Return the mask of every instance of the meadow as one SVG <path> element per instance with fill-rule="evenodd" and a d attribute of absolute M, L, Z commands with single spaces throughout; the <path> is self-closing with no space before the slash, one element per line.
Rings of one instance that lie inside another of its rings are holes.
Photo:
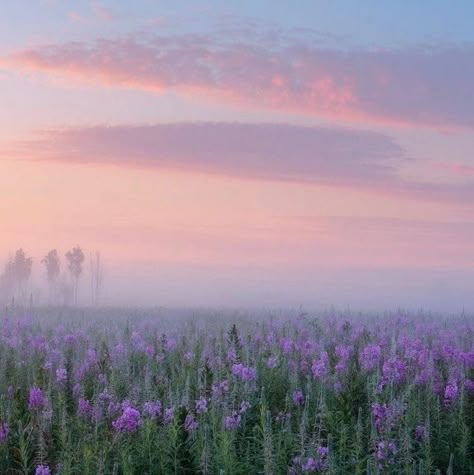
<path fill-rule="evenodd" d="M 373 315 L 331 312 L 316 314 L 197 310 L 55 309 L 6 312 L 0 321 L 0 473 L 47 474 L 295 474 L 307 473 L 348 474 L 474 474 L 474 320 L 465 315 L 447 317 L 401 312 Z"/>

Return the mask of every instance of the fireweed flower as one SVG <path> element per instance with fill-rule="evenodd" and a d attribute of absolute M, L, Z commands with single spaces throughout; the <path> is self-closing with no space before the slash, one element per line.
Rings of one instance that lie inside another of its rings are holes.
<path fill-rule="evenodd" d="M 384 380 L 387 382 L 396 384 L 401 382 L 405 375 L 406 369 L 405 363 L 400 359 L 396 357 L 392 357 L 383 364 L 383 369 L 382 369 Z"/>
<path fill-rule="evenodd" d="M 467 378 L 464 382 L 464 387 L 466 391 L 472 394 L 474 394 L 474 380 L 468 379 Z"/>
<path fill-rule="evenodd" d="M 169 352 L 175 349 L 177 345 L 176 339 L 172 338 L 170 338 L 166 341 L 165 346 L 165 350 Z"/>
<path fill-rule="evenodd" d="M 157 400 L 159 401 L 153 401 L 145 402 L 144 405 L 144 411 L 147 416 L 151 419 L 154 420 L 160 417 L 161 415 L 162 406 L 161 401 Z"/>
<path fill-rule="evenodd" d="M 235 350 L 231 349 L 227 351 L 227 353 L 226 357 L 227 361 L 231 363 L 235 363 L 237 360 L 237 355 Z"/>
<path fill-rule="evenodd" d="M 9 426 L 6 422 L 2 422 L 1 424 L 0 422 L 0 443 L 2 443 L 6 441 L 8 437 L 10 430 Z"/>
<path fill-rule="evenodd" d="M 201 398 L 195 401 L 196 412 L 199 414 L 205 413 L 208 411 L 207 402 L 206 398 L 205 397 L 201 397 Z"/>
<path fill-rule="evenodd" d="M 165 409 L 163 419 L 164 423 L 167 424 L 171 423 L 174 417 L 174 408 L 172 407 Z"/>
<path fill-rule="evenodd" d="M 30 410 L 39 410 L 43 408 L 45 404 L 45 399 L 43 393 L 41 389 L 37 387 L 33 387 L 30 389 L 29 396 L 29 402 L 28 406 Z"/>
<path fill-rule="evenodd" d="M 249 410 L 251 406 L 249 402 L 244 400 L 245 401 L 241 401 L 239 412 L 240 414 L 244 414 L 245 413 Z"/>
<path fill-rule="evenodd" d="M 322 353 L 321 351 L 320 359 L 318 360 L 313 361 L 312 367 L 311 368 L 312 374 L 314 379 L 318 379 L 322 378 L 327 375 L 328 369 L 328 357 L 327 352 L 323 351 Z"/>
<path fill-rule="evenodd" d="M 282 353 L 286 355 L 292 352 L 293 348 L 293 342 L 291 339 L 287 338 L 282 338 L 280 341 L 280 348 Z"/>
<path fill-rule="evenodd" d="M 122 415 L 111 424 L 116 432 L 127 433 L 133 433 L 138 429 L 141 424 L 141 420 L 139 411 L 128 405 L 123 411 Z"/>
<path fill-rule="evenodd" d="M 238 376 L 243 381 L 254 381 L 256 378 L 256 369 L 252 367 L 248 367 L 243 365 L 244 364 L 238 363 L 240 364 L 234 364 L 231 371 L 234 376 Z"/>
<path fill-rule="evenodd" d="M 457 398 L 459 391 L 457 383 L 454 381 L 450 381 L 446 386 L 444 392 L 445 403 L 448 404 L 452 403 Z"/>
<path fill-rule="evenodd" d="M 244 381 L 254 381 L 256 378 L 256 369 L 251 367 L 244 367 L 242 370 L 241 375 L 241 379 Z"/>
<path fill-rule="evenodd" d="M 98 395 L 98 402 L 104 406 L 108 406 L 112 400 L 113 398 L 111 394 L 106 390 L 108 389 L 103 389 L 105 390 Z"/>
<path fill-rule="evenodd" d="M 300 390 L 296 390 L 295 392 L 294 390 L 292 397 L 293 403 L 297 406 L 302 406 L 304 403 L 305 399 L 302 391 Z"/>
<path fill-rule="evenodd" d="M 38 465 L 35 470 L 35 475 L 50 475 L 51 473 L 51 472 L 48 466 L 44 465 Z"/>
<path fill-rule="evenodd" d="M 378 442 L 376 446 L 375 457 L 377 461 L 380 469 L 386 464 L 392 464 L 395 462 L 394 458 L 397 452 L 396 444 L 392 441 L 387 441 L 383 440 Z"/>
<path fill-rule="evenodd" d="M 307 458 L 302 462 L 301 458 L 298 457 L 292 460 L 296 466 L 301 465 L 301 469 L 303 473 L 324 472 L 327 468 L 328 447 L 317 447 L 316 452 L 316 456 Z"/>
<path fill-rule="evenodd" d="M 56 370 L 56 382 L 59 384 L 63 384 L 67 379 L 67 372 L 65 368 L 60 368 Z"/>
<path fill-rule="evenodd" d="M 195 417 L 191 414 L 187 414 L 184 423 L 184 427 L 187 432 L 192 432 L 198 428 L 199 424 L 194 418 Z"/>
<path fill-rule="evenodd" d="M 370 344 L 363 349 L 359 356 L 359 361 L 362 368 L 366 370 L 371 370 L 377 367 L 380 361 L 382 351 L 380 345 Z"/>
<path fill-rule="evenodd" d="M 236 413 L 233 413 L 233 414 L 224 418 L 224 425 L 225 429 L 229 430 L 233 430 L 237 429 L 240 425 L 241 421 L 241 415 Z"/>
<path fill-rule="evenodd" d="M 214 383 L 213 382 L 212 389 L 212 395 L 214 399 L 217 399 L 221 397 L 226 393 L 228 392 L 229 388 L 229 384 L 227 380 L 222 380 L 222 381 Z"/>
<path fill-rule="evenodd" d="M 307 473 L 310 472 L 316 472 L 314 471 L 318 470 L 318 462 L 312 457 L 310 457 L 306 459 L 306 460 L 302 465 L 302 471 Z"/>
<path fill-rule="evenodd" d="M 372 414 L 374 419 L 374 423 L 377 431 L 380 433 L 384 431 L 388 419 L 390 414 L 390 410 L 388 408 L 386 404 L 372 403 Z"/>
<path fill-rule="evenodd" d="M 242 363 L 237 363 L 239 364 L 233 364 L 231 370 L 232 374 L 235 376 L 241 376 L 242 370 L 244 366 Z"/>
<path fill-rule="evenodd" d="M 348 362 L 351 355 L 351 348 L 341 345 L 337 345 L 335 349 L 335 352 L 338 359 L 338 361 L 335 368 L 337 373 L 338 372 L 344 372 L 347 367 Z"/>
<path fill-rule="evenodd" d="M 266 364 L 267 368 L 272 369 L 276 368 L 278 365 L 278 358 L 274 356 L 270 356 L 272 357 L 269 357 Z"/>
<path fill-rule="evenodd" d="M 80 397 L 78 404 L 78 408 L 77 413 L 79 417 L 83 417 L 84 418 L 89 417 L 92 413 L 92 408 L 91 404 L 87 399 L 81 398 Z"/>

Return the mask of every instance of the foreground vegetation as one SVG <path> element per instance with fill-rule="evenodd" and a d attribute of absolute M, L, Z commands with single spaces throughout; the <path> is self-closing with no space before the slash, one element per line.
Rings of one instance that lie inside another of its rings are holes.
<path fill-rule="evenodd" d="M 289 473 L 384 474 L 474 473 L 474 321 L 464 316 L 446 319 L 424 315 L 355 316 L 330 314 L 285 316 L 221 314 L 181 312 L 127 312 L 123 310 L 68 311 L 57 309 L 4 317 L 0 324 L 0 473 L 73 474 L 285 474 Z"/>

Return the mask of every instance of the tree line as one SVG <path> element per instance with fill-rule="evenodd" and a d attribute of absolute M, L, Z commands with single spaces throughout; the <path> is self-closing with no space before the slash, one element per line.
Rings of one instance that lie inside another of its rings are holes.
<path fill-rule="evenodd" d="M 65 270 L 62 269 L 61 257 L 56 249 L 52 249 L 39 262 L 44 268 L 48 286 L 48 305 L 78 305 L 79 284 L 84 271 L 85 255 L 81 247 L 77 246 L 64 253 L 65 263 Z M 29 301 L 32 306 L 33 295 L 29 285 L 33 264 L 33 258 L 27 256 L 24 250 L 20 248 L 7 261 L 0 276 L 0 302 L 23 305 Z M 100 252 L 96 250 L 95 255 L 91 253 L 89 262 L 90 266 L 90 296 L 92 305 L 98 305 L 103 281 L 103 266 Z"/>

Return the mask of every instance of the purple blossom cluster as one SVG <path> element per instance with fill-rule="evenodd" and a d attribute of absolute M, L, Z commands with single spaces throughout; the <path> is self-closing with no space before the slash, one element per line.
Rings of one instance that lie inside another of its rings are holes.
<path fill-rule="evenodd" d="M 327 471 L 328 467 L 328 457 L 329 451 L 327 447 L 320 446 L 313 450 L 312 456 L 303 457 L 299 456 L 292 459 L 292 464 L 289 470 L 289 474 L 291 475 L 299 473 L 323 473 Z"/>
<path fill-rule="evenodd" d="M 208 446 L 217 447 L 221 438 L 215 434 L 220 431 L 238 447 L 253 443 L 249 434 L 256 430 L 273 431 L 273 444 L 281 436 L 299 442 L 288 448 L 288 473 L 321 473 L 328 470 L 328 444 L 331 451 L 331 464 L 338 456 L 338 437 L 343 429 L 345 435 L 362 431 L 366 454 L 375 473 L 387 469 L 397 473 L 399 460 L 408 449 L 413 460 L 422 455 L 428 445 L 433 454 L 440 427 L 455 427 L 445 422 L 465 417 L 474 396 L 474 332 L 470 321 L 458 320 L 450 326 L 427 317 L 382 319 L 378 317 L 342 318 L 331 315 L 315 318 L 273 319 L 262 324 L 244 320 L 230 338 L 197 319 L 192 325 L 143 319 L 115 325 L 82 324 L 58 326 L 44 334 L 39 325 L 5 323 L 0 329 L 0 349 L 14 347 L 15 361 L 11 368 L 4 362 L 3 374 L 16 370 L 15 378 L 5 384 L 0 397 L 0 450 L 8 450 L 17 433 L 14 405 L 29 406 L 28 418 L 35 430 L 42 430 L 52 441 L 51 431 L 59 425 L 64 409 L 63 402 L 67 401 L 68 417 L 88 435 L 100 433 L 119 444 L 142 438 L 151 427 L 164 442 L 181 421 L 190 440 L 201 442 L 206 437 L 214 438 Z M 361 425 L 341 428 L 339 421 L 345 417 L 348 425 L 360 420 Z M 49 465 L 36 466 L 37 473 L 49 473 Z M 412 441 L 404 445 L 399 438 L 402 433 Z M 460 428 L 452 440 L 463 440 Z M 47 462 L 56 458 L 47 459 L 41 455 L 35 461 Z M 119 436 L 134 433 L 134 437 Z"/>
<path fill-rule="evenodd" d="M 35 475 L 50 475 L 51 473 L 50 468 L 46 465 L 40 464 L 42 465 L 38 465 L 35 469 Z"/>
<path fill-rule="evenodd" d="M 140 413 L 138 410 L 128 405 L 126 405 L 123 410 L 122 414 L 112 423 L 113 428 L 116 432 L 127 433 L 131 433 L 136 432 L 142 423 Z"/>
<path fill-rule="evenodd" d="M 145 415 L 149 417 L 150 419 L 155 420 L 160 418 L 162 414 L 162 405 L 161 401 L 157 400 L 158 401 L 148 401 L 144 403 L 143 412 L 144 410 Z"/>
<path fill-rule="evenodd" d="M 43 393 L 43 392 L 40 388 L 36 387 L 32 387 L 30 390 L 29 395 L 29 400 L 28 405 L 29 409 L 33 411 L 37 411 L 43 409 L 45 405 L 45 399 Z"/>
<path fill-rule="evenodd" d="M 255 368 L 243 365 L 242 363 L 237 363 L 239 364 L 233 364 L 232 367 L 232 373 L 233 375 L 238 377 L 243 381 L 249 382 L 251 381 L 255 381 L 257 373 Z"/>
<path fill-rule="evenodd" d="M 199 423 L 194 417 L 191 413 L 188 413 L 185 418 L 184 425 L 185 430 L 188 432 L 193 432 L 199 427 Z"/>
<path fill-rule="evenodd" d="M 10 430 L 8 423 L 4 422 L 0 422 L 0 443 L 2 443 L 6 441 L 8 437 Z"/>

